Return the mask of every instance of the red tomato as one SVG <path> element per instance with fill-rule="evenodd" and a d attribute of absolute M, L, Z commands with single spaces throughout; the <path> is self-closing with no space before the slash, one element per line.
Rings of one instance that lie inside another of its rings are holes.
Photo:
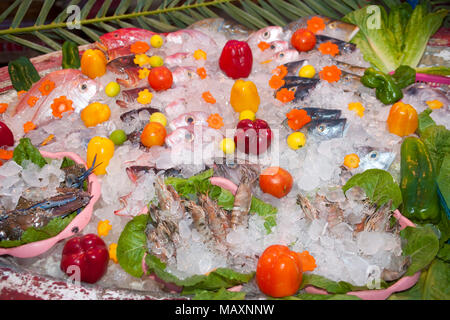
<path fill-rule="evenodd" d="M 159 67 L 156 67 L 151 69 L 148 77 L 148 81 L 151 87 L 156 91 L 162 91 L 171 88 L 173 82 L 173 78 L 172 73 L 167 67 L 163 66 Z"/>
<path fill-rule="evenodd" d="M 283 297 L 293 295 L 298 291 L 302 281 L 302 276 L 303 272 L 301 259 L 297 253 L 290 250 L 287 246 L 281 245 L 272 245 L 265 250 L 258 261 L 256 272 L 256 278 L 259 289 L 265 294 L 274 297 Z"/>
<path fill-rule="evenodd" d="M 306 29 L 299 29 L 292 35 L 291 40 L 291 42 L 294 47 L 299 51 L 308 51 L 314 48 L 316 44 L 316 38 L 314 34 L 310 31 Z"/>
<path fill-rule="evenodd" d="M 161 146 L 164 144 L 166 135 L 166 131 L 163 125 L 158 122 L 149 122 L 145 127 L 141 135 L 140 139 L 142 144 L 147 147 L 149 148 L 156 145 Z"/>
<path fill-rule="evenodd" d="M 262 172 L 259 178 L 259 182 L 261 190 L 265 193 L 268 193 L 277 198 L 281 198 L 287 195 L 290 191 L 292 187 L 293 183 L 293 178 L 289 172 L 279 167 L 269 167 Z"/>

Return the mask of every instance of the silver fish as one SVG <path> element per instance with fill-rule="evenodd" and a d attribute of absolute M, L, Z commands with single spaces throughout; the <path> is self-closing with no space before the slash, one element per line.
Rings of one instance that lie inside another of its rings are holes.
<path fill-rule="evenodd" d="M 375 168 L 384 170 L 388 170 L 394 160 L 396 155 L 392 152 L 385 149 L 378 149 L 368 146 L 357 148 L 356 153 L 360 159 L 359 168 L 363 171 L 369 169 L 373 169 Z"/>
<path fill-rule="evenodd" d="M 304 110 L 306 111 L 308 116 L 310 116 L 312 121 L 319 120 L 332 119 L 336 119 L 340 118 L 342 112 L 338 109 L 328 109 L 318 108 L 309 107 L 305 108 L 299 108 L 301 109 L 295 108 L 299 110 Z M 288 119 L 285 119 L 282 123 L 283 126 L 288 129 Z"/>
<path fill-rule="evenodd" d="M 248 38 L 247 41 L 250 47 L 255 47 L 261 42 L 266 42 L 268 43 L 279 40 L 284 40 L 284 35 L 283 28 L 278 26 L 268 26 L 252 33 Z"/>
<path fill-rule="evenodd" d="M 326 140 L 343 137 L 344 130 L 346 125 L 346 118 L 342 119 L 328 119 L 311 121 L 306 125 L 307 129 L 309 135 L 321 140 Z"/>
<path fill-rule="evenodd" d="M 232 21 L 221 18 L 210 18 L 208 19 L 201 20 L 193 24 L 188 27 L 190 29 L 197 29 L 204 30 L 208 33 L 212 32 L 213 33 L 223 33 L 227 39 L 234 39 L 239 40 L 246 39 L 252 31 L 245 27 Z"/>
<path fill-rule="evenodd" d="M 299 77 L 297 76 L 286 76 L 282 79 L 285 81 L 285 84 L 277 90 L 277 92 L 285 88 L 295 93 L 293 102 L 297 102 L 300 100 L 304 100 L 308 95 L 310 91 L 315 88 L 320 81 L 319 79 Z"/>
<path fill-rule="evenodd" d="M 325 25 L 325 29 L 317 32 L 317 35 L 322 35 L 348 42 L 354 37 L 359 30 L 358 26 L 351 24 L 338 20 L 334 20 L 330 18 L 323 16 L 318 15 L 317 17 L 323 19 Z M 290 23 L 283 28 L 286 33 L 292 33 L 301 28 L 307 28 L 307 23 L 313 16 L 307 16 L 299 19 L 295 21 Z"/>
<path fill-rule="evenodd" d="M 348 42 L 333 38 L 328 36 L 322 35 L 316 35 L 316 40 L 317 46 L 323 43 L 330 42 L 337 45 L 339 49 L 339 54 L 344 53 L 351 53 L 355 51 L 356 49 L 356 45 Z"/>
<path fill-rule="evenodd" d="M 345 74 L 351 74 L 355 76 L 361 77 L 364 73 L 366 69 L 366 68 L 361 67 L 342 62 L 337 60 L 333 60 L 333 64 L 336 65 L 339 69 L 343 70 Z M 286 74 L 289 76 L 298 76 L 300 69 L 306 65 L 310 64 L 308 60 L 297 60 L 299 61 L 295 61 L 289 62 L 283 65 L 287 68 L 288 73 Z M 318 78 L 317 74 L 314 78 Z M 359 77 L 354 79 L 359 80 Z"/>

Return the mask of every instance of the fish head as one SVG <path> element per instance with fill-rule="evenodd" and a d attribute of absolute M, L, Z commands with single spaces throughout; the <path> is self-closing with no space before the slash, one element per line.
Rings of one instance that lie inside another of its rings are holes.
<path fill-rule="evenodd" d="M 289 43 L 286 41 L 281 40 L 277 40 L 269 43 L 270 45 L 269 49 L 271 53 L 275 54 L 279 52 L 288 50 L 289 48 Z"/>
<path fill-rule="evenodd" d="M 300 69 L 304 66 L 309 64 L 308 61 L 309 60 L 302 60 L 294 61 L 286 63 L 284 65 L 286 68 L 288 72 L 287 75 L 290 76 L 298 76 Z"/>
<path fill-rule="evenodd" d="M 293 49 L 288 49 L 290 50 L 286 50 L 276 53 L 273 60 L 275 62 L 279 65 L 281 64 L 285 64 L 290 62 L 299 60 L 300 59 L 300 55 L 298 51 Z"/>
<path fill-rule="evenodd" d="M 182 145 L 190 145 L 194 140 L 194 134 L 190 127 L 188 126 L 184 126 L 186 127 L 180 127 L 175 130 L 165 138 L 165 142 L 167 146 L 172 147 Z"/>
<path fill-rule="evenodd" d="M 395 158 L 395 153 L 385 149 L 377 149 L 369 146 L 365 146 L 357 149 L 357 153 L 360 159 L 359 169 L 363 170 L 372 169 L 377 169 L 388 170 Z"/>
<path fill-rule="evenodd" d="M 135 28 L 123 28 L 110 32 L 109 32 L 101 36 L 100 37 L 98 42 L 96 42 L 96 46 L 102 50 L 107 51 L 121 47 L 131 46 L 130 45 L 137 41 L 148 41 L 155 33 L 151 31 L 143 29 Z"/>
<path fill-rule="evenodd" d="M 200 78 L 193 67 L 178 67 L 172 72 L 173 77 L 173 81 L 176 85 L 177 84 L 188 81 Z"/>
<path fill-rule="evenodd" d="M 180 127 L 183 127 L 193 125 L 208 125 L 207 122 L 208 114 L 204 112 L 200 111 L 193 111 L 195 112 L 185 113 L 179 116 L 173 120 L 169 123 L 169 127 L 173 130 L 175 130 Z"/>
<path fill-rule="evenodd" d="M 66 94 L 69 100 L 72 100 L 75 113 L 78 113 L 92 101 L 96 95 L 100 90 L 100 83 L 81 74 L 79 74 L 67 83 L 63 84 L 67 94 Z"/>
<path fill-rule="evenodd" d="M 343 135 L 346 123 L 346 119 L 326 119 L 322 120 L 311 121 L 307 126 L 308 128 L 308 133 L 321 140 L 325 140 L 342 137 Z"/>
<path fill-rule="evenodd" d="M 278 26 L 269 26 L 264 28 L 263 28 L 255 32 L 250 35 L 247 41 L 251 46 L 255 46 L 259 44 L 261 42 L 267 42 L 269 43 L 275 41 L 284 39 L 283 38 L 283 31 L 282 27 Z"/>
<path fill-rule="evenodd" d="M 338 20 L 330 20 L 327 22 L 325 22 L 326 26 L 325 31 L 324 29 L 321 34 L 347 42 L 348 42 L 359 32 L 359 27 L 355 25 Z"/>
<path fill-rule="evenodd" d="M 289 90 L 294 92 L 295 96 L 294 102 L 298 101 L 299 99 L 302 100 L 308 95 L 310 90 L 314 88 L 320 80 L 319 79 L 299 77 L 295 76 L 286 76 L 284 79 L 285 83 L 279 90 L 285 88 Z"/>

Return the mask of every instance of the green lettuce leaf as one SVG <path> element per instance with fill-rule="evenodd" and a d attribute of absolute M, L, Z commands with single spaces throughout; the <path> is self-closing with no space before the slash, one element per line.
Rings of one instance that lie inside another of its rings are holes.
<path fill-rule="evenodd" d="M 402 89 L 414 83 L 415 83 L 416 77 L 416 73 L 415 69 L 405 65 L 400 65 L 395 71 L 393 75 L 392 73 L 392 77 L 398 86 L 398 87 Z"/>
<path fill-rule="evenodd" d="M 195 295 L 192 300 L 244 300 L 247 293 L 243 292 L 233 292 L 229 291 L 224 288 L 222 288 L 217 291 L 200 290 L 196 291 L 195 290 Z"/>
<path fill-rule="evenodd" d="M 438 177 L 437 178 L 437 183 L 442 197 L 441 202 L 444 201 L 448 209 L 449 207 L 450 209 L 450 154 L 447 154 L 444 158 L 441 165 Z"/>
<path fill-rule="evenodd" d="M 442 248 L 439 251 L 437 255 L 438 258 L 445 262 L 450 263 L 450 244 L 444 244 Z"/>
<path fill-rule="evenodd" d="M 406 240 L 406 244 L 403 248 L 403 254 L 411 258 L 411 264 L 406 273 L 407 276 L 412 276 L 417 272 L 427 267 L 436 256 L 439 250 L 439 241 L 438 237 L 431 226 L 427 225 L 425 226 L 418 226 L 415 228 L 411 227 L 407 227 L 400 232 L 401 237 Z"/>
<path fill-rule="evenodd" d="M 446 76 L 450 76 L 450 67 L 442 66 L 436 66 L 434 67 L 429 67 L 415 68 L 415 69 L 417 73 L 421 73 L 435 75 Z"/>
<path fill-rule="evenodd" d="M 73 166 L 77 163 L 75 161 L 67 157 L 65 157 L 64 156 L 63 161 L 60 168 L 62 169 Z"/>
<path fill-rule="evenodd" d="M 197 193 L 204 193 L 211 192 L 219 195 L 218 188 L 220 187 L 214 186 L 210 183 L 209 178 L 213 176 L 214 172 L 213 169 L 209 169 L 188 178 L 187 179 L 178 177 L 169 177 L 165 179 L 165 183 L 173 186 L 179 195 L 190 200 L 194 199 Z"/>
<path fill-rule="evenodd" d="M 450 130 L 447 130 L 445 126 L 441 125 L 436 126 L 430 126 L 425 129 L 422 133 L 420 138 L 426 146 L 429 152 L 435 169 L 436 175 L 439 175 L 443 160 L 446 155 L 450 154 Z"/>
<path fill-rule="evenodd" d="M 429 108 L 425 110 L 418 115 L 418 127 L 417 131 L 420 136 L 426 128 L 436 125 L 435 121 L 430 117 L 431 112 L 432 114 L 432 109 Z"/>
<path fill-rule="evenodd" d="M 6 240 L 0 241 L 0 247 L 5 248 L 10 248 L 15 247 L 33 242 L 44 240 L 48 239 L 55 236 L 65 229 L 72 221 L 78 214 L 74 212 L 64 218 L 57 217 L 51 220 L 48 224 L 41 228 L 31 227 L 24 231 L 20 239 L 18 240 Z"/>
<path fill-rule="evenodd" d="M 29 138 L 21 138 L 18 144 L 15 148 L 13 152 L 13 159 L 17 164 L 22 165 L 23 160 L 29 160 L 35 164 L 42 168 L 47 163 L 37 148 L 33 146 Z"/>
<path fill-rule="evenodd" d="M 149 214 L 143 214 L 135 217 L 130 221 L 126 225 L 119 238 L 117 248 L 117 257 L 119 265 L 128 273 L 133 276 L 138 278 L 143 275 L 142 264 L 143 257 L 147 250 L 147 238 L 145 230 L 149 221 Z"/>
<path fill-rule="evenodd" d="M 365 192 L 368 198 L 379 207 L 381 207 L 392 199 L 392 210 L 396 209 L 402 202 L 402 198 L 401 191 L 397 183 L 396 184 L 389 172 L 379 169 L 369 169 L 361 173 L 357 174 L 350 178 L 342 188 L 345 195 L 345 193 L 354 186 L 360 186 Z"/>
<path fill-rule="evenodd" d="M 449 284 L 450 274 L 450 264 L 443 261 L 439 259 L 435 259 L 432 263 L 428 270 L 426 274 L 425 282 L 423 286 L 422 293 L 422 299 L 427 300 L 450 300 L 450 288 Z"/>

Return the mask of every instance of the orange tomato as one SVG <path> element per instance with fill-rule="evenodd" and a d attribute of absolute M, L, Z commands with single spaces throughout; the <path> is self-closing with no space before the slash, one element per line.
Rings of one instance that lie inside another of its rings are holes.
<path fill-rule="evenodd" d="M 272 245 L 267 248 L 259 258 L 256 271 L 256 279 L 259 289 L 265 294 L 274 297 L 283 297 L 293 295 L 299 290 L 302 280 L 303 271 L 302 264 L 300 257 L 296 252 L 290 250 L 287 246 L 281 245 Z"/>
<path fill-rule="evenodd" d="M 159 67 L 156 67 L 151 69 L 148 77 L 148 81 L 151 87 L 156 91 L 162 91 L 171 88 L 173 82 L 173 78 L 172 73 L 167 67 L 163 66 Z"/>
<path fill-rule="evenodd" d="M 268 193 L 275 197 L 280 198 L 286 196 L 290 191 L 292 187 L 293 183 L 293 178 L 289 172 L 279 167 L 269 167 L 263 171 L 259 178 L 259 182 L 261 190 L 265 193 Z"/>
<path fill-rule="evenodd" d="M 162 146 L 164 143 L 166 135 L 166 131 L 163 125 L 158 122 L 149 122 L 145 127 L 141 135 L 141 139 L 140 139 L 142 144 L 147 147 L 158 146 Z"/>
<path fill-rule="evenodd" d="M 316 44 L 316 38 L 313 32 L 310 31 L 306 29 L 297 29 L 299 30 L 295 31 L 291 38 L 291 44 L 299 51 L 303 52 L 308 51 L 314 48 Z"/>

